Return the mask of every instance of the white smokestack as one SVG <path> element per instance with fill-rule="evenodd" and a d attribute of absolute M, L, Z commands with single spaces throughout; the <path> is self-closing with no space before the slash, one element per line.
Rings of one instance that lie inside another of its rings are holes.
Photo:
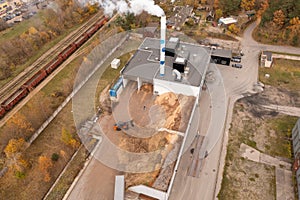
<path fill-rule="evenodd" d="M 165 53 L 166 37 L 166 17 L 167 16 L 163 15 L 161 17 L 161 31 L 160 48 L 160 76 L 164 76 L 165 74 Z"/>

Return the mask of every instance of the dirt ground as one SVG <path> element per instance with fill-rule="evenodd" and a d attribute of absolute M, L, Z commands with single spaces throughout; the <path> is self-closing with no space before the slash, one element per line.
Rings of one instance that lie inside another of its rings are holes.
<path fill-rule="evenodd" d="M 295 96 L 291 96 L 288 91 L 281 90 L 270 86 L 266 86 L 264 92 L 248 97 L 246 97 L 236 102 L 233 113 L 233 117 L 229 134 L 229 138 L 224 172 L 221 190 L 219 194 L 219 199 L 255 199 L 259 200 L 272 199 L 276 199 L 276 191 L 275 168 L 271 166 L 250 161 L 241 157 L 240 152 L 240 144 L 244 143 L 258 150 L 263 153 L 276 157 L 288 162 L 292 162 L 291 157 L 291 130 L 298 118 L 280 114 L 275 110 L 266 110 L 262 105 L 274 104 L 287 106 L 291 106 L 297 100 Z"/>
<path fill-rule="evenodd" d="M 116 144 L 123 149 L 130 152 L 140 153 L 144 153 L 156 151 L 161 151 L 160 159 L 156 161 L 158 166 L 162 166 L 163 162 L 171 151 L 182 142 L 182 137 L 175 133 L 171 133 L 166 130 L 160 131 L 157 129 L 162 128 L 175 131 L 185 132 L 188 123 L 195 99 L 194 97 L 189 97 L 181 95 L 176 95 L 172 93 L 168 93 L 158 96 L 153 96 L 153 86 L 146 84 L 148 85 L 143 85 L 140 91 L 135 91 L 131 96 L 129 106 L 129 111 L 135 126 L 142 127 L 149 127 L 154 128 L 157 132 L 150 137 L 146 138 L 139 138 L 131 136 L 120 131 L 109 131 L 112 133 L 108 133 L 108 137 Z M 143 184 L 148 186 L 152 186 L 156 180 L 157 177 L 162 176 L 164 177 L 160 179 L 164 183 L 155 183 L 160 190 L 165 190 L 171 177 L 172 170 L 157 170 L 147 173 L 126 173 L 125 176 L 126 188 L 136 185 Z M 112 117 L 106 117 L 104 120 L 106 124 L 110 124 L 112 129 L 114 122 Z M 120 157 L 120 159 L 126 162 L 126 158 Z M 173 168 L 172 163 L 170 168 Z"/>

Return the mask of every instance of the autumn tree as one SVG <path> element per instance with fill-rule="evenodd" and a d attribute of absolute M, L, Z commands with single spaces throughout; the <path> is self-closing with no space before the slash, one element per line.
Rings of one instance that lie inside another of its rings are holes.
<path fill-rule="evenodd" d="M 10 169 L 11 169 L 18 172 L 24 172 L 25 170 L 28 166 L 28 162 L 23 158 L 22 153 L 27 146 L 27 144 L 23 138 L 19 138 L 21 139 L 11 139 L 8 143 L 4 150 L 7 160 L 7 163 Z"/>
<path fill-rule="evenodd" d="M 32 127 L 31 123 L 26 119 L 26 117 L 18 112 L 14 115 L 13 116 L 7 123 L 7 127 L 5 129 L 10 132 L 10 133 L 16 137 L 20 137 L 29 136 L 34 130 Z"/>
<path fill-rule="evenodd" d="M 285 19 L 285 15 L 283 11 L 281 10 L 276 10 L 273 15 L 273 23 L 280 28 L 282 28 L 283 24 L 284 26 Z"/>
<path fill-rule="evenodd" d="M 221 9 L 217 9 L 215 12 L 216 16 L 216 20 L 220 20 L 218 19 L 221 18 L 223 15 L 223 11 Z"/>
<path fill-rule="evenodd" d="M 219 8 L 222 9 L 223 13 L 226 15 L 228 15 L 237 14 L 237 13 L 239 10 L 239 8 L 241 0 L 219 0 Z"/>
<path fill-rule="evenodd" d="M 80 144 L 79 143 L 72 135 L 68 130 L 63 127 L 61 133 L 61 139 L 64 143 L 73 147 L 74 148 L 78 148 Z"/>
<path fill-rule="evenodd" d="M 210 1 L 211 3 L 209 4 L 212 4 L 213 8 L 216 9 L 219 7 L 219 0 L 213 0 L 215 1 Z"/>
<path fill-rule="evenodd" d="M 230 24 L 232 25 L 229 25 L 228 29 L 231 33 L 235 34 L 239 33 L 240 30 L 239 29 L 235 24 Z"/>
<path fill-rule="evenodd" d="M 46 156 L 40 156 L 38 160 L 39 168 L 39 169 L 44 175 L 44 179 L 42 179 L 46 182 L 49 182 L 51 179 L 50 173 L 49 171 L 50 169 L 53 165 L 52 161 L 51 160 L 51 159 Z"/>
<path fill-rule="evenodd" d="M 290 26 L 289 24 L 288 28 L 294 33 L 295 33 L 299 31 L 300 29 L 300 22 L 299 17 L 295 17 L 293 18 L 289 21 Z"/>
<path fill-rule="evenodd" d="M 252 10 L 254 8 L 255 4 L 255 0 L 242 0 L 241 3 L 241 5 L 240 5 L 242 9 L 246 10 L 247 11 Z"/>

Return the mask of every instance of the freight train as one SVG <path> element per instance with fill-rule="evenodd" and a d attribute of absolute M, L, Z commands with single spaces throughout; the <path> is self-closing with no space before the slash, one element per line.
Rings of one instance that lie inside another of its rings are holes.
<path fill-rule="evenodd" d="M 25 97 L 38 85 L 54 71 L 61 64 L 71 55 L 79 48 L 95 33 L 108 21 L 108 17 L 104 16 L 95 23 L 84 33 L 80 36 L 72 43 L 64 49 L 54 58 L 41 69 L 37 72 L 28 80 L 17 90 L 1 103 L 0 108 L 0 118 L 4 117 L 7 112 L 8 112 Z"/>

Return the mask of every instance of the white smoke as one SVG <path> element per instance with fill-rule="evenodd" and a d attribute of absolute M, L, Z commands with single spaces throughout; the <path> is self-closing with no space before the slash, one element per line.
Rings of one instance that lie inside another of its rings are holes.
<path fill-rule="evenodd" d="M 148 12 L 149 14 L 154 15 L 160 17 L 165 14 L 162 8 L 155 4 L 154 0 L 127 0 L 129 1 L 121 0 L 99 0 L 99 4 L 104 8 L 106 14 L 111 16 L 112 15 L 114 11 L 116 11 L 121 14 L 132 13 L 135 15 L 141 14 L 144 11 Z"/>

